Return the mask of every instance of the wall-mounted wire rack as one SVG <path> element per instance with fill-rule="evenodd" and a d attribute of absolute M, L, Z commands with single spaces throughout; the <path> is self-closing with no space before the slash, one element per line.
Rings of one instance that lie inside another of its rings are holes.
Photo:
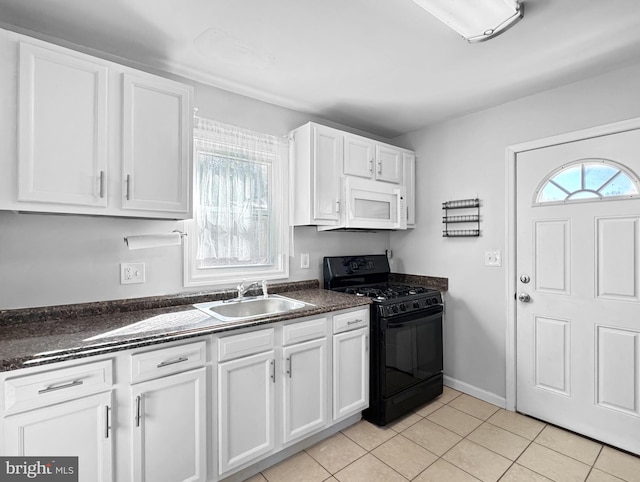
<path fill-rule="evenodd" d="M 448 201 L 442 204 L 442 209 L 444 210 L 443 223 L 444 224 L 443 237 L 476 237 L 480 236 L 480 214 L 479 210 L 480 202 L 477 197 L 472 199 L 468 199 Z M 475 224 L 474 228 L 465 228 L 451 229 L 449 225 L 454 224 L 458 226 L 464 223 Z M 464 214 L 454 215 L 449 215 L 449 210 L 464 210 L 475 210 L 475 212 L 468 212 Z"/>

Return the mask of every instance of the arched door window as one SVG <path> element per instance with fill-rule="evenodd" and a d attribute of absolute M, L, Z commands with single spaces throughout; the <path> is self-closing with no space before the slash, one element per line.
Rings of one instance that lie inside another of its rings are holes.
<path fill-rule="evenodd" d="M 569 163 L 554 171 L 541 182 L 535 193 L 534 205 L 557 203 L 578 202 L 637 197 L 639 193 L 639 183 L 638 178 L 631 170 L 620 164 L 613 161 L 601 159 L 583 159 Z"/>

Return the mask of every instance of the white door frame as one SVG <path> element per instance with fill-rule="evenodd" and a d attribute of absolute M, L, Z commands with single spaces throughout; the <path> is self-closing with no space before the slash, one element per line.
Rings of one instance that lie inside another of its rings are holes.
<path fill-rule="evenodd" d="M 514 411 L 517 407 L 516 390 L 517 361 L 516 354 L 516 302 L 515 297 L 517 285 L 517 269 L 516 256 L 517 250 L 516 227 L 516 163 L 518 154 L 532 150 L 590 138 L 633 130 L 640 129 L 640 117 L 627 120 L 585 129 L 508 146 L 506 152 L 507 189 L 506 196 L 506 223 L 507 227 L 505 247 L 506 283 L 507 288 L 506 297 L 506 365 L 506 409 Z"/>

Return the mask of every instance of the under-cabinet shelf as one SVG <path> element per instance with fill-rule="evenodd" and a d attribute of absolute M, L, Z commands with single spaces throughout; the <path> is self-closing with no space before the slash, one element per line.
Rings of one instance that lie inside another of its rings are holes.
<path fill-rule="evenodd" d="M 480 216 L 479 209 L 480 203 L 477 197 L 472 199 L 466 199 L 449 201 L 442 203 L 442 209 L 444 210 L 443 223 L 444 224 L 443 237 L 476 237 L 480 236 Z M 476 227 L 464 229 L 449 229 L 449 224 L 455 224 L 459 225 L 463 223 L 474 223 Z M 476 211 L 468 214 L 448 215 L 448 210 L 463 210 L 461 209 L 472 210 Z"/>

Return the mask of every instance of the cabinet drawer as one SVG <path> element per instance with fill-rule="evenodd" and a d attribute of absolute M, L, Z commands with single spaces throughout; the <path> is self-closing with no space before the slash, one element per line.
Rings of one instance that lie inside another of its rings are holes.
<path fill-rule="evenodd" d="M 198 342 L 134 354 L 131 357 L 132 361 L 131 368 L 131 383 L 135 383 L 165 376 L 202 366 L 206 363 L 206 341 Z"/>
<path fill-rule="evenodd" d="M 334 334 L 362 327 L 368 326 L 369 318 L 369 313 L 368 309 L 363 309 L 339 314 L 333 316 L 333 330 Z"/>
<path fill-rule="evenodd" d="M 103 361 L 57 369 L 36 374 L 6 379 L 4 385 L 5 407 L 5 414 L 21 412 L 85 396 L 91 394 L 110 389 L 112 385 L 112 360 Z"/>
<path fill-rule="evenodd" d="M 318 338 L 323 337 L 327 335 L 327 321 L 325 317 L 287 324 L 283 328 L 283 345 L 285 346 Z"/>
<path fill-rule="evenodd" d="M 274 348 L 274 329 L 270 328 L 226 337 L 218 339 L 218 361 L 224 361 L 240 357 L 254 354 Z"/>

